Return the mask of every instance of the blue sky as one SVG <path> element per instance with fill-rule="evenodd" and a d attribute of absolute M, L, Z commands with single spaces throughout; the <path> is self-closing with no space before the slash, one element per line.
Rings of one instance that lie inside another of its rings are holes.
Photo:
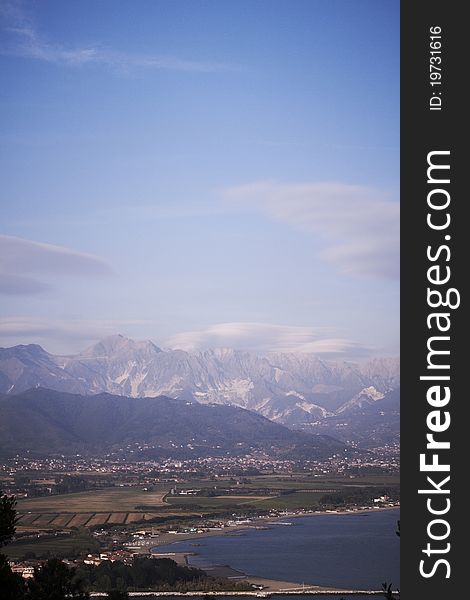
<path fill-rule="evenodd" d="M 36 342 L 53 352 L 74 352 L 104 336 L 119 332 L 135 338 L 150 338 L 163 347 L 197 348 L 227 345 L 262 353 L 273 350 L 315 352 L 328 359 L 398 354 L 399 36 L 399 2 L 394 0 L 288 0 L 40 1 L 2 1 L 0 61 L 2 73 L 0 130 L 2 217 L 0 243 L 1 345 Z"/>

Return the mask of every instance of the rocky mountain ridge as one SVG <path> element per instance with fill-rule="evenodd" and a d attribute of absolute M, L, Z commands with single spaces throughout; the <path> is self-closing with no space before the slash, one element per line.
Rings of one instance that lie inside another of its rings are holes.
<path fill-rule="evenodd" d="M 88 395 L 106 392 L 115 395 L 133 397 L 148 397 L 163 396 L 202 403 L 234 405 L 257 412 L 273 421 L 295 428 L 339 414 L 343 416 L 382 399 L 386 393 L 399 388 L 399 360 L 395 358 L 377 358 L 361 364 L 357 363 L 323 360 L 311 354 L 277 353 L 261 356 L 233 349 L 214 349 L 191 353 L 174 349 L 163 350 L 150 341 L 135 341 L 120 335 L 106 338 L 74 356 L 59 356 L 48 353 L 40 346 L 32 344 L 0 349 L 0 393 L 17 394 L 34 387 L 39 387 L 77 394 Z"/>

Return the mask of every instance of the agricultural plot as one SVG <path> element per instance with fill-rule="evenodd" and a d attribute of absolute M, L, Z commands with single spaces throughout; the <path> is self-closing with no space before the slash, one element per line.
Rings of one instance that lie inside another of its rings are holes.
<path fill-rule="evenodd" d="M 127 517 L 125 523 L 128 524 L 134 523 L 140 521 L 146 515 L 144 515 L 141 513 L 127 513 Z"/>
<path fill-rule="evenodd" d="M 34 514 L 28 514 L 20 515 L 18 518 L 18 525 L 25 526 L 31 525 L 40 515 L 36 513 Z"/>
<path fill-rule="evenodd" d="M 87 527 L 93 527 L 105 524 L 108 520 L 110 516 L 110 513 L 98 513 L 91 517 L 87 523 Z"/>
<path fill-rule="evenodd" d="M 279 510 L 318 509 L 320 499 L 326 494 L 334 494 L 378 486 L 375 477 L 314 477 L 304 476 L 292 477 L 270 476 L 252 477 L 239 484 L 239 491 L 233 479 L 216 481 L 219 495 L 179 495 L 185 488 L 202 490 L 203 494 L 215 493 L 216 489 L 213 481 L 206 480 L 178 483 L 177 494 L 168 494 L 168 484 L 155 491 L 147 491 L 139 487 L 115 487 L 72 494 L 23 499 L 18 502 L 19 526 L 22 530 L 53 530 L 85 527 L 90 528 L 106 525 L 122 526 L 146 521 L 176 517 L 180 518 L 247 510 Z M 397 484 L 391 476 L 386 483 L 393 488 Z M 380 487 L 384 487 L 384 478 L 380 478 Z M 223 489 L 230 493 L 220 493 Z"/>
<path fill-rule="evenodd" d="M 51 556 L 66 558 L 76 555 L 99 551 L 99 543 L 88 534 L 86 535 L 73 533 L 68 535 L 48 535 L 35 540 L 24 540 L 14 542 L 5 547 L 4 551 L 10 559 L 15 559 L 17 560 L 29 555 L 33 555 L 39 558 L 47 558 Z"/>
<path fill-rule="evenodd" d="M 79 513 L 74 516 L 69 522 L 67 526 L 70 527 L 77 527 L 84 526 L 90 519 L 93 515 L 88 513 Z"/>
<path fill-rule="evenodd" d="M 79 493 L 26 499 L 19 500 L 17 508 L 19 516 L 18 527 L 25 529 L 33 528 L 54 529 L 86 527 L 98 527 L 105 524 L 122 525 L 152 519 L 159 515 L 159 508 L 167 511 L 170 507 L 164 503 L 165 489 L 154 492 L 145 491 L 137 488 L 110 488 Z M 155 507 L 156 512 L 147 512 Z"/>
<path fill-rule="evenodd" d="M 251 496 L 245 495 L 241 496 L 227 495 L 210 497 L 200 496 L 190 496 L 192 497 L 179 496 L 167 497 L 167 502 L 175 507 L 187 507 L 188 509 L 198 507 L 203 511 L 208 512 L 237 507 L 240 508 L 250 508 L 262 510 L 277 509 L 313 509 L 318 507 L 318 500 L 325 492 L 307 491 L 309 492 L 297 492 L 289 493 L 277 496 Z"/>
<path fill-rule="evenodd" d="M 53 520 L 57 518 L 58 514 L 53 514 L 47 513 L 49 514 L 40 514 L 34 521 L 34 526 L 37 527 L 44 527 L 49 525 Z"/>
<path fill-rule="evenodd" d="M 142 505 L 155 507 L 164 505 L 163 499 L 167 491 L 150 492 L 137 488 L 107 488 L 99 490 L 53 496 L 24 499 L 19 500 L 17 507 L 19 512 L 31 511 L 37 513 L 94 513 L 115 511 L 120 512 L 135 512 L 137 506 Z"/>
<path fill-rule="evenodd" d="M 111 513 L 65 513 L 61 514 L 41 513 L 33 513 L 19 516 L 18 526 L 19 530 L 39 528 L 42 529 L 65 529 L 83 527 L 93 528 L 106 524 L 119 525 L 135 523 L 141 521 L 152 519 L 160 515 L 157 513 L 129 513 L 125 512 Z"/>
<path fill-rule="evenodd" d="M 208 510 L 229 507 L 235 507 L 242 504 L 247 501 L 247 496 L 236 497 L 218 496 L 211 497 L 203 496 L 167 496 L 166 501 L 175 508 L 186 508 L 191 509 L 191 507 L 199 507 Z"/>
<path fill-rule="evenodd" d="M 76 515 L 72 514 L 61 514 L 56 517 L 50 524 L 51 526 L 55 528 L 59 528 L 66 527 L 71 520 Z"/>
<path fill-rule="evenodd" d="M 107 523 L 112 524 L 124 524 L 125 521 L 127 517 L 127 513 L 112 513 L 108 519 Z"/>
<path fill-rule="evenodd" d="M 288 510 L 307 509 L 305 510 L 317 509 L 319 505 L 319 500 L 324 494 L 324 492 L 315 492 L 310 491 L 306 492 L 296 492 L 268 498 L 267 499 L 253 505 L 255 507 L 261 509 Z"/>

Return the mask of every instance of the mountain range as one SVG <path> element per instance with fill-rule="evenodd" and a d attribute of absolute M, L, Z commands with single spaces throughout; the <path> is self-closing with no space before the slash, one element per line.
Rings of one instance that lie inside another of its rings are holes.
<path fill-rule="evenodd" d="M 251 411 L 232 406 L 207 405 L 164 397 L 148 398 L 131 398 L 103 393 L 92 396 L 84 396 L 40 388 L 36 388 L 16 395 L 0 395 L 0 454 L 8 456 L 28 451 L 33 455 L 77 454 L 102 455 L 113 451 L 132 459 L 143 459 L 167 457 L 178 458 L 194 458 L 204 456 L 242 456 L 248 453 L 261 453 L 269 457 L 290 458 L 319 458 L 345 451 L 345 445 L 329 436 L 306 434 L 275 423 Z"/>
<path fill-rule="evenodd" d="M 19 394 L 31 388 L 40 387 L 81 395 L 106 393 L 136 398 L 161 396 L 204 404 L 219 404 L 237 406 L 256 412 L 272 421 L 297 429 L 312 431 L 317 427 L 337 421 L 357 420 L 368 406 L 387 404 L 386 399 L 391 392 L 397 393 L 399 386 L 399 360 L 395 358 L 378 358 L 362 363 L 323 360 L 314 355 L 302 353 L 273 353 L 263 356 L 232 349 L 215 349 L 190 353 L 182 350 L 163 350 L 150 341 L 135 341 L 120 335 L 113 335 L 75 355 L 63 356 L 50 354 L 40 346 L 32 344 L 0 349 L 0 392 L 6 394 Z M 392 413 L 396 416 L 399 406 L 394 406 Z M 390 408 L 377 412 L 387 415 Z"/>

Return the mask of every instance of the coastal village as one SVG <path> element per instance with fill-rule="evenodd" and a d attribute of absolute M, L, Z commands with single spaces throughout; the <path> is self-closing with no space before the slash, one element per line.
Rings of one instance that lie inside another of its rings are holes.
<path fill-rule="evenodd" d="M 92 532 L 92 536 L 96 539 L 103 550 L 87 554 L 78 558 L 64 560 L 71 565 L 81 564 L 98 566 L 105 561 L 119 561 L 130 565 L 136 556 L 146 556 L 156 558 L 170 558 L 179 564 L 188 565 L 188 554 L 171 551 L 159 552 L 159 546 L 167 546 L 175 541 L 186 540 L 195 540 L 193 554 L 197 553 L 198 539 L 216 535 L 240 536 L 249 529 L 265 530 L 272 527 L 295 526 L 295 518 L 323 514 L 349 514 L 388 509 L 399 508 L 399 501 L 390 499 L 386 494 L 372 499 L 373 505 L 351 505 L 335 509 L 315 510 L 271 511 L 267 514 L 253 515 L 234 515 L 230 518 L 214 520 L 201 518 L 197 526 L 159 527 L 153 525 L 143 526 L 139 529 L 122 527 L 107 529 L 98 529 Z M 34 568 L 40 564 L 40 560 L 31 558 L 24 560 L 10 560 L 12 571 L 19 573 L 25 578 L 33 576 Z M 70 529 L 54 533 L 58 537 L 72 535 Z M 193 494 L 197 490 L 182 491 L 182 496 Z M 37 533 L 32 537 L 39 539 L 49 533 Z M 236 579 L 240 578 L 240 574 L 235 574 Z"/>

